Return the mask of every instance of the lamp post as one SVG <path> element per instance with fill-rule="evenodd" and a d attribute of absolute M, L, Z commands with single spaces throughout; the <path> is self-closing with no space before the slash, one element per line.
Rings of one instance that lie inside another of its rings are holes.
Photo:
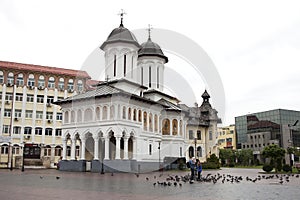
<path fill-rule="evenodd" d="M 197 148 L 196 150 L 197 142 L 197 138 L 194 138 L 195 150 L 195 158 L 197 158 Z"/>
<path fill-rule="evenodd" d="M 101 155 L 102 159 L 100 160 L 102 160 L 101 169 L 101 174 L 104 174 L 104 157 L 103 152 L 105 152 L 105 149 L 103 148 L 105 148 L 103 144 L 104 143 L 103 139 L 101 139 L 102 145 L 102 150 Z"/>
<path fill-rule="evenodd" d="M 159 141 L 158 143 L 159 147 L 158 145 L 159 155 L 159 172 L 161 168 L 160 159 L 160 148 L 161 142 Z"/>
<path fill-rule="evenodd" d="M 24 172 L 24 154 L 25 146 L 25 142 L 23 142 L 22 155 L 22 166 L 21 171 Z"/>

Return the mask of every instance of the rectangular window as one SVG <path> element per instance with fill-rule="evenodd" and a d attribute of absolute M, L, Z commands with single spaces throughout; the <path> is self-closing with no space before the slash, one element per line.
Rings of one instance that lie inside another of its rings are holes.
<path fill-rule="evenodd" d="M 197 140 L 201 140 L 201 131 L 199 130 L 197 130 Z"/>
<path fill-rule="evenodd" d="M 46 115 L 46 119 L 48 120 L 52 120 L 53 118 L 53 112 L 47 112 Z"/>
<path fill-rule="evenodd" d="M 180 157 L 182 157 L 182 147 L 180 147 Z"/>
<path fill-rule="evenodd" d="M 32 131 L 32 128 L 30 127 L 25 127 L 24 130 L 24 134 L 29 135 L 31 135 Z"/>
<path fill-rule="evenodd" d="M 61 136 L 62 134 L 62 129 L 56 129 L 55 132 L 55 136 Z"/>
<path fill-rule="evenodd" d="M 16 126 L 14 127 L 13 128 L 13 134 L 20 134 L 21 132 L 21 127 Z"/>
<path fill-rule="evenodd" d="M 27 102 L 34 102 L 34 95 L 27 94 Z"/>
<path fill-rule="evenodd" d="M 62 152 L 61 148 L 55 148 L 55 156 L 61 156 L 61 150 Z"/>
<path fill-rule="evenodd" d="M 48 136 L 52 136 L 52 129 L 50 128 L 46 128 L 45 131 L 45 135 Z"/>
<path fill-rule="evenodd" d="M 48 88 L 49 88 L 53 89 L 55 86 L 55 82 L 48 80 Z"/>
<path fill-rule="evenodd" d="M 43 112 L 41 111 L 36 111 L 36 119 L 38 119 L 42 120 L 43 118 Z"/>
<path fill-rule="evenodd" d="M 126 77 L 126 55 L 124 55 L 124 77 Z"/>
<path fill-rule="evenodd" d="M 16 95 L 15 100 L 18 101 L 23 101 L 23 94 L 19 93 L 16 93 Z"/>
<path fill-rule="evenodd" d="M 4 117 L 11 117 L 11 109 L 5 109 L 4 112 Z"/>
<path fill-rule="evenodd" d="M 2 84 L 4 82 L 4 78 L 2 74 L 0 76 L 0 84 Z"/>
<path fill-rule="evenodd" d="M 57 121 L 62 121 L 62 113 L 57 113 L 56 118 Z"/>
<path fill-rule="evenodd" d="M 25 114 L 25 118 L 32 118 L 33 115 L 33 111 L 31 110 L 26 110 Z"/>
<path fill-rule="evenodd" d="M 18 109 L 16 109 L 15 112 L 15 118 L 21 118 L 21 113 L 22 111 Z"/>
<path fill-rule="evenodd" d="M 42 128 L 35 128 L 35 135 L 42 135 Z"/>
<path fill-rule="evenodd" d="M 35 82 L 34 78 L 29 78 L 28 81 L 28 86 L 33 86 L 31 87 L 35 86 Z"/>
<path fill-rule="evenodd" d="M 116 75 L 116 61 L 117 63 L 116 55 L 114 55 L 114 66 L 113 71 L 114 69 L 113 74 L 114 72 L 114 78 Z"/>
<path fill-rule="evenodd" d="M 15 155 L 19 155 L 20 151 L 20 148 L 16 146 L 13 146 L 13 150 L 12 148 L 13 152 L 11 152 Z"/>
<path fill-rule="evenodd" d="M 10 126 L 8 125 L 3 125 L 3 133 L 6 134 L 10 133 Z"/>
<path fill-rule="evenodd" d="M 12 93 L 6 93 L 5 98 L 6 101 L 10 100 L 11 102 L 13 95 Z"/>
<path fill-rule="evenodd" d="M 44 96 L 42 95 L 37 95 L 37 103 L 44 103 Z"/>
<path fill-rule="evenodd" d="M 151 65 L 149 68 L 149 86 L 151 89 Z"/>
<path fill-rule="evenodd" d="M 149 144 L 149 155 L 152 155 L 152 146 L 153 145 Z"/>
<path fill-rule="evenodd" d="M 157 88 L 159 88 L 159 68 L 157 68 Z"/>
<path fill-rule="evenodd" d="M 1 146 L 1 154 L 8 154 L 8 149 L 9 149 L 7 145 L 3 146 L 5 145 Z"/>
<path fill-rule="evenodd" d="M 194 139 L 194 135 L 193 130 L 189 130 L 189 138 L 190 140 Z"/>
<path fill-rule="evenodd" d="M 64 88 L 64 82 L 59 82 L 58 85 L 59 90 L 62 90 L 63 92 Z"/>
<path fill-rule="evenodd" d="M 15 83 L 19 86 L 23 86 L 24 85 L 24 81 L 22 77 L 18 77 L 17 79 L 17 83 Z"/>
<path fill-rule="evenodd" d="M 51 156 L 51 148 L 45 148 L 44 151 L 44 156 L 48 156 L 47 157 Z"/>
<path fill-rule="evenodd" d="M 54 101 L 54 97 L 52 96 L 48 96 L 47 99 L 47 103 L 48 103 L 52 104 Z"/>
<path fill-rule="evenodd" d="M 209 140 L 212 140 L 213 138 L 213 136 L 212 131 L 209 131 Z"/>

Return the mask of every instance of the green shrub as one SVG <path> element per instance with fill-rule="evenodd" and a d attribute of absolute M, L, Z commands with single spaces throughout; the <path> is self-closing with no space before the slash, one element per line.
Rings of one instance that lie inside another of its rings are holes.
<path fill-rule="evenodd" d="M 219 163 L 211 162 L 206 162 L 202 164 L 202 168 L 205 169 L 219 169 L 220 168 L 220 164 Z"/>
<path fill-rule="evenodd" d="M 285 164 L 282 169 L 283 169 L 284 172 L 292 172 L 292 167 L 289 165 Z"/>
<path fill-rule="evenodd" d="M 230 163 L 229 166 L 230 167 L 234 167 L 235 166 L 234 163 Z"/>
<path fill-rule="evenodd" d="M 266 164 L 263 166 L 263 170 L 266 172 L 271 172 L 273 169 L 274 168 L 270 165 Z"/>

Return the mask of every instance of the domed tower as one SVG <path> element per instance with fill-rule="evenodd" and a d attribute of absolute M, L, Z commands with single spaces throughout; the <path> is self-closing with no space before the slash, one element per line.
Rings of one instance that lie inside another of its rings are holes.
<path fill-rule="evenodd" d="M 123 26 L 123 12 L 119 15 L 121 15 L 121 22 L 118 28 L 115 28 L 109 35 L 107 39 L 99 48 L 105 52 L 105 77 L 108 77 L 110 80 L 124 78 L 130 79 L 134 79 L 134 71 L 136 67 L 137 53 L 141 46 L 139 44 L 136 38 L 133 33 Z"/>
<path fill-rule="evenodd" d="M 150 35 L 151 27 L 150 29 L 150 26 L 148 30 L 149 34 L 147 42 L 142 43 L 141 47 L 138 52 L 138 67 L 137 73 L 139 74 L 137 82 L 149 88 L 150 89 L 156 89 L 160 91 L 164 90 L 163 89 L 163 85 L 164 79 L 163 81 L 164 73 L 164 64 L 168 62 L 168 59 L 164 54 L 159 45 L 153 42 Z"/>

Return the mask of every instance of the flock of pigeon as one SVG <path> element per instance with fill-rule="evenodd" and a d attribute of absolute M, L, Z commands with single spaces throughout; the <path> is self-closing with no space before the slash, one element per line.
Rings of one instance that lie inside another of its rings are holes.
<path fill-rule="evenodd" d="M 271 184 L 281 184 L 288 183 L 293 178 L 299 178 L 299 174 L 276 174 L 268 175 L 266 174 L 262 175 L 258 175 L 254 178 L 250 178 L 249 176 L 244 177 L 242 176 L 236 176 L 228 174 L 222 174 L 218 173 L 213 175 L 209 173 L 209 174 L 201 176 L 201 179 L 191 180 L 190 174 L 186 175 L 172 175 L 168 174 L 167 177 L 163 177 L 162 173 L 161 175 L 160 173 L 159 177 L 153 176 L 153 178 L 146 177 L 146 181 L 154 181 L 153 184 L 154 187 L 159 186 L 165 187 L 169 186 L 182 187 L 184 183 L 185 184 L 187 183 L 191 184 L 198 183 L 210 183 L 214 184 L 219 183 L 223 184 L 226 183 L 232 183 L 230 184 L 237 183 L 245 182 L 255 183 L 263 180 L 267 181 Z M 138 173 L 136 176 L 139 177 Z"/>

